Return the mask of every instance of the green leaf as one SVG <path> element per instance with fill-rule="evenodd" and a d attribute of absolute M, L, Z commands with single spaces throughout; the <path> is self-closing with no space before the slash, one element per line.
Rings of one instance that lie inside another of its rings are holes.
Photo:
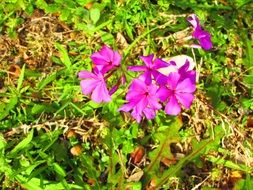
<path fill-rule="evenodd" d="M 27 175 L 30 175 L 34 170 L 37 166 L 41 165 L 41 164 L 46 162 L 46 160 L 39 160 L 41 161 L 37 161 L 28 167 L 27 168 L 25 171 L 26 176 Z"/>
<path fill-rule="evenodd" d="M 46 105 L 36 104 L 35 104 L 32 109 L 31 112 L 34 116 L 34 114 L 39 114 L 43 112 L 46 108 Z"/>
<path fill-rule="evenodd" d="M 36 0 L 35 5 L 36 3 L 36 6 L 41 8 L 42 9 L 47 10 L 48 6 L 48 4 L 43 0 Z M 46 12 L 47 12 L 47 11 L 46 10 Z"/>
<path fill-rule="evenodd" d="M 142 188 L 142 184 L 139 182 L 133 182 L 131 183 L 127 183 L 126 187 L 123 189 L 137 190 L 141 190 Z"/>
<path fill-rule="evenodd" d="M 250 178 L 250 174 L 247 173 L 246 175 L 246 179 L 242 179 L 237 182 L 235 186 L 235 189 L 238 190 L 251 190 L 253 186 L 253 180 L 251 176 Z"/>
<path fill-rule="evenodd" d="M 54 163 L 52 164 L 55 171 L 57 173 L 61 176 L 64 177 L 66 176 L 66 173 L 58 163 Z"/>
<path fill-rule="evenodd" d="M 253 85 L 253 76 L 252 75 L 248 75 L 244 77 L 244 82 L 250 85 Z"/>
<path fill-rule="evenodd" d="M 244 172 L 253 171 L 252 168 L 246 166 L 246 165 L 235 163 L 229 160 L 224 160 L 226 159 L 212 156 L 207 156 L 207 160 L 208 160 L 213 163 L 222 165 L 223 166 L 230 168 L 234 170 L 239 170 Z"/>
<path fill-rule="evenodd" d="M 0 120 L 1 120 L 8 116 L 10 111 L 15 108 L 15 107 L 18 102 L 18 97 L 16 96 L 12 96 L 9 100 L 9 102 L 7 106 L 5 107 L 5 111 L 1 113 L 0 112 L 1 116 L 0 114 Z"/>
<path fill-rule="evenodd" d="M 95 181 L 95 184 L 94 189 L 100 189 L 100 188 L 99 184 L 97 180 L 99 175 L 100 175 L 98 170 L 96 169 L 92 159 L 93 158 L 88 155 L 84 154 L 82 154 L 81 157 L 81 159 L 84 165 L 86 170 L 87 170 L 87 176 Z"/>
<path fill-rule="evenodd" d="M 91 0 L 76 0 L 76 2 L 82 6 L 86 5 L 88 3 L 93 1 Z"/>
<path fill-rule="evenodd" d="M 25 64 L 24 64 L 21 70 L 21 72 L 18 80 L 17 91 L 21 91 L 19 90 L 21 89 L 24 78 L 25 68 Z"/>
<path fill-rule="evenodd" d="M 237 8 L 238 9 L 248 4 L 249 3 L 253 1 L 251 0 L 235 0 L 235 4 Z"/>
<path fill-rule="evenodd" d="M 224 131 L 222 131 L 222 127 L 220 126 L 216 126 L 215 129 L 215 139 L 211 138 L 206 140 L 202 140 L 202 141 L 195 144 L 194 143 L 193 150 L 189 155 L 182 158 L 181 158 L 177 164 L 172 166 L 167 170 L 163 173 L 161 177 L 157 178 L 157 188 L 161 187 L 164 183 L 166 183 L 169 178 L 175 176 L 176 173 L 187 163 L 194 160 L 195 159 L 209 148 L 217 144 L 218 140 L 219 142 L 220 140 L 224 134 Z"/>
<path fill-rule="evenodd" d="M 245 53 L 246 55 L 244 60 L 244 64 L 246 68 L 251 68 L 253 66 L 253 41 L 252 39 L 248 39 L 246 34 L 244 34 L 244 37 L 243 35 L 245 42 Z M 250 74 L 253 74 L 253 70 L 251 69 L 249 71 Z"/>
<path fill-rule="evenodd" d="M 173 143 L 178 142 L 180 139 L 179 132 L 178 132 L 182 125 L 179 119 L 177 118 L 173 121 L 163 121 L 164 124 L 165 122 L 167 127 L 166 129 L 162 131 L 158 131 L 155 135 L 154 139 L 160 140 L 159 141 L 159 146 L 149 154 L 150 163 L 146 169 L 143 171 L 145 171 L 144 176 L 145 174 L 144 186 L 152 179 L 150 178 L 155 178 L 159 175 L 160 171 L 159 172 L 160 163 L 163 158 L 167 158 L 169 159 L 173 158 L 173 156 L 170 150 L 170 144 Z"/>
<path fill-rule="evenodd" d="M 129 26 L 128 22 L 127 24 L 126 22 L 125 25 L 126 32 L 128 36 L 131 40 L 134 40 L 133 31 L 133 27 Z"/>
<path fill-rule="evenodd" d="M 93 24 L 96 24 L 100 17 L 100 10 L 97 8 L 92 8 L 88 11 L 90 12 L 90 17 L 93 22 Z"/>
<path fill-rule="evenodd" d="M 0 134 L 0 150 L 1 152 L 3 148 L 4 149 L 6 147 L 6 143 L 7 144 L 5 139 L 4 138 L 3 134 L 1 132 Z"/>
<path fill-rule="evenodd" d="M 71 15 L 71 11 L 69 9 L 66 9 L 62 10 L 60 17 L 59 17 L 61 21 L 67 21 L 70 15 Z"/>
<path fill-rule="evenodd" d="M 247 99 L 245 98 L 241 100 L 241 105 L 242 103 L 243 108 L 248 109 L 253 109 L 253 99 Z"/>
<path fill-rule="evenodd" d="M 109 45 L 113 45 L 115 42 L 114 36 L 110 33 L 104 32 L 100 32 L 101 38 L 104 43 Z"/>
<path fill-rule="evenodd" d="M 40 180 L 36 178 L 32 178 L 31 180 L 27 181 L 27 178 L 26 178 L 21 175 L 17 175 L 16 177 L 15 175 L 16 180 L 23 185 L 21 186 L 27 189 L 31 189 L 42 190 L 44 189 L 40 187 Z"/>
<path fill-rule="evenodd" d="M 17 153 L 23 149 L 24 149 L 28 146 L 31 141 L 33 137 L 33 134 L 34 130 L 32 129 L 28 134 L 26 138 L 22 140 L 19 144 L 14 147 L 14 148 L 9 154 L 10 157 L 14 157 Z"/>
<path fill-rule="evenodd" d="M 61 44 L 57 43 L 56 42 L 55 46 L 60 53 L 61 55 L 60 60 L 61 58 L 62 63 L 66 66 L 67 70 L 70 70 L 72 65 L 72 64 L 68 55 L 68 52 L 67 51 Z"/>
<path fill-rule="evenodd" d="M 60 182 L 50 181 L 43 179 L 44 180 L 37 178 L 33 178 L 29 180 L 27 180 L 27 178 L 21 175 L 14 176 L 17 180 L 22 186 L 23 187 L 30 190 L 61 190 L 66 189 L 66 186 L 63 181 Z M 83 190 L 83 187 L 79 186 L 80 185 L 71 184 L 67 184 L 69 188 L 70 189 Z"/>
<path fill-rule="evenodd" d="M 24 0 L 21 0 L 17 1 L 16 5 L 24 10 L 26 9 L 26 2 L 25 4 Z"/>
<path fill-rule="evenodd" d="M 52 74 L 48 76 L 40 82 L 37 84 L 37 87 L 40 91 L 42 89 L 48 84 L 55 80 L 57 75 L 57 72 L 56 72 L 52 73 Z"/>
<path fill-rule="evenodd" d="M 245 182 L 246 188 L 244 189 L 248 190 L 251 190 L 253 186 L 253 180 L 249 173 L 248 172 L 246 178 Z"/>

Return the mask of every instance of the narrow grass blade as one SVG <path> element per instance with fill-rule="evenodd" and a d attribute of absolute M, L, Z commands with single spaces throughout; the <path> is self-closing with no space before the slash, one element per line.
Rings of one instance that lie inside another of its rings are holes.
<path fill-rule="evenodd" d="M 25 64 L 24 64 L 21 70 L 21 72 L 18 80 L 17 91 L 19 92 L 22 86 L 24 80 L 25 68 Z"/>

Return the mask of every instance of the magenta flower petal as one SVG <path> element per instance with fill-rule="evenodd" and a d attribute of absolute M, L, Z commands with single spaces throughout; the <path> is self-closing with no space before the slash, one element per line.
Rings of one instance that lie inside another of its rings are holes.
<path fill-rule="evenodd" d="M 152 83 L 151 72 L 149 71 L 145 71 L 147 72 L 144 72 L 141 76 L 144 80 L 147 85 L 150 85 Z"/>
<path fill-rule="evenodd" d="M 82 71 L 78 74 L 80 78 L 85 79 L 80 82 L 82 93 L 85 95 L 90 95 L 91 93 L 91 99 L 96 102 L 98 103 L 103 102 L 107 102 L 111 101 L 111 97 L 110 96 L 103 77 L 102 73 L 101 73 L 96 70 L 93 71 L 96 73 L 92 73 L 87 71 Z"/>
<path fill-rule="evenodd" d="M 141 114 L 143 110 L 147 107 L 148 103 L 147 97 L 144 97 L 137 103 L 136 108 L 136 112 L 137 112 Z"/>
<path fill-rule="evenodd" d="M 137 91 L 141 93 L 146 91 L 147 87 L 147 86 L 142 80 L 138 79 L 134 79 L 131 84 L 129 89 L 132 91 Z"/>
<path fill-rule="evenodd" d="M 102 96 L 100 90 L 101 88 L 99 84 L 98 85 L 93 91 L 91 95 L 91 99 L 95 102 L 97 103 L 101 103 L 102 101 Z"/>
<path fill-rule="evenodd" d="M 142 118 L 142 116 L 138 111 L 137 113 L 136 107 L 134 107 L 132 113 L 131 114 L 133 117 L 133 119 L 134 117 L 139 124 Z"/>
<path fill-rule="evenodd" d="M 199 41 L 202 48 L 206 50 L 208 50 L 212 48 L 211 36 L 209 32 L 205 31 L 199 31 L 199 33 L 196 37 Z"/>
<path fill-rule="evenodd" d="M 147 118 L 149 118 L 154 115 L 155 115 L 156 111 L 162 107 L 158 102 L 158 97 L 156 93 L 157 92 L 157 88 L 158 87 L 153 84 L 147 85 L 143 80 L 139 79 L 134 79 L 131 84 L 129 88 L 128 92 L 126 96 L 126 100 L 128 100 L 128 103 L 127 103 L 120 108 L 119 111 L 128 111 L 132 110 L 132 111 L 131 115 L 135 118 L 137 122 L 140 122 L 142 117 L 147 115 Z M 148 109 L 152 109 L 153 111 L 148 110 Z"/>
<path fill-rule="evenodd" d="M 137 103 L 139 101 L 141 101 L 139 100 L 143 97 L 139 95 L 142 93 L 139 91 L 132 91 L 130 89 L 126 96 L 126 100 L 130 101 L 134 102 L 133 101 Z"/>
<path fill-rule="evenodd" d="M 158 59 L 155 59 L 153 64 L 154 64 L 153 68 L 156 69 L 167 67 L 170 65 L 170 64 L 166 62 L 161 59 L 157 58 Z"/>
<path fill-rule="evenodd" d="M 114 51 L 114 53 L 113 62 L 115 66 L 119 66 L 121 61 L 121 55 L 116 51 Z"/>
<path fill-rule="evenodd" d="M 196 71 L 188 71 L 187 74 L 187 78 L 189 78 L 193 84 L 196 84 Z"/>
<path fill-rule="evenodd" d="M 165 85 L 167 83 L 168 77 L 161 73 L 155 77 L 156 82 L 160 85 Z"/>
<path fill-rule="evenodd" d="M 110 48 L 108 46 L 104 45 L 101 49 L 100 51 L 96 52 L 91 55 L 91 59 L 94 64 L 101 73 L 104 74 L 108 71 L 115 67 L 119 66 L 120 64 L 121 58 L 120 54 L 116 51 L 114 51 Z"/>
<path fill-rule="evenodd" d="M 149 93 L 153 95 L 157 93 L 158 88 L 159 87 L 153 84 L 151 85 L 149 85 L 145 88 L 147 89 L 148 88 Z"/>
<path fill-rule="evenodd" d="M 108 64 L 109 60 L 108 61 L 107 57 L 102 56 L 100 53 L 96 52 L 92 54 L 90 58 L 91 58 L 92 62 L 96 65 L 104 65 Z"/>
<path fill-rule="evenodd" d="M 170 90 L 169 90 L 164 86 L 162 86 L 158 89 L 157 94 L 157 95 L 162 102 L 166 101 L 167 99 L 170 95 Z"/>
<path fill-rule="evenodd" d="M 148 101 L 150 108 L 155 109 L 153 110 L 158 110 L 162 108 L 162 106 L 159 102 L 158 104 L 157 97 L 150 96 L 152 97 L 149 97 Z"/>
<path fill-rule="evenodd" d="M 188 23 L 189 21 L 190 23 L 193 27 L 195 29 L 200 29 L 201 27 L 199 21 L 199 20 L 195 14 L 191 14 L 187 19 Z"/>
<path fill-rule="evenodd" d="M 190 22 L 194 29 L 194 31 L 192 35 L 195 38 L 199 41 L 200 45 L 203 49 L 208 50 L 212 48 L 211 36 L 210 33 L 202 29 L 200 25 L 199 20 L 195 14 L 190 15 L 187 19 L 188 22 Z"/>
<path fill-rule="evenodd" d="M 176 93 L 175 95 L 177 99 L 184 107 L 189 109 L 191 105 L 193 100 L 194 100 L 194 95 L 189 93 Z"/>
<path fill-rule="evenodd" d="M 140 59 L 147 65 L 145 66 L 151 67 L 152 65 L 153 60 L 154 56 L 152 53 L 151 55 L 145 56 L 140 56 Z"/>
<path fill-rule="evenodd" d="M 99 52 L 108 62 L 114 60 L 114 51 L 106 45 L 103 45 L 100 51 Z"/>
<path fill-rule="evenodd" d="M 196 89 L 195 83 L 194 85 L 191 80 L 188 78 L 185 79 L 179 83 L 178 84 L 176 88 L 177 93 L 178 92 L 182 92 L 191 93 L 195 91 Z"/>
<path fill-rule="evenodd" d="M 189 59 L 186 59 L 184 65 L 181 66 L 178 70 L 178 71 L 180 74 L 183 73 L 187 72 L 189 68 L 190 64 L 191 63 L 187 60 Z"/>
<path fill-rule="evenodd" d="M 168 83 L 170 87 L 170 89 L 174 90 L 175 89 L 176 89 L 178 82 L 180 79 L 180 74 L 177 72 L 171 72 L 168 77 Z"/>
<path fill-rule="evenodd" d="M 83 94 L 85 95 L 89 95 L 96 87 L 99 83 L 100 82 L 94 82 L 94 80 L 82 80 L 80 83 L 82 91 Z"/>
<path fill-rule="evenodd" d="M 108 91 L 105 86 L 101 83 L 93 90 L 91 97 L 91 99 L 95 102 L 99 103 L 103 102 L 107 102 L 111 101 L 111 98 Z"/>
<path fill-rule="evenodd" d="M 181 108 L 175 96 L 174 95 L 170 97 L 170 99 L 165 108 L 165 112 L 169 115 L 177 115 L 181 112 Z"/>
<path fill-rule="evenodd" d="M 180 80 L 182 81 L 183 80 L 186 78 L 189 78 L 191 82 L 191 83 L 195 85 L 196 81 L 196 71 L 191 70 L 193 71 L 188 71 L 184 73 L 180 73 L 182 77 L 181 78 Z"/>
<path fill-rule="evenodd" d="M 150 120 L 155 118 L 156 114 L 156 111 L 155 113 L 154 109 L 149 108 L 145 108 L 143 111 L 145 116 L 146 116 L 146 118 Z"/>
<path fill-rule="evenodd" d="M 119 86 L 117 84 L 113 86 L 109 91 L 109 95 L 111 95 L 115 93 L 118 89 Z"/>
<path fill-rule="evenodd" d="M 96 75 L 88 71 L 81 71 L 78 73 L 78 77 L 81 78 L 85 79 L 86 78 L 96 78 Z"/>
<path fill-rule="evenodd" d="M 126 104 L 125 104 L 121 106 L 118 110 L 119 111 L 123 111 L 128 112 L 132 109 L 134 109 L 132 108 L 136 105 L 135 104 L 131 102 Z"/>
<path fill-rule="evenodd" d="M 181 79 L 179 80 L 185 80 L 183 79 L 189 78 L 191 80 L 192 84 L 194 84 L 195 86 L 196 80 L 196 71 L 192 70 L 189 70 L 190 65 L 190 61 L 189 63 L 188 59 L 186 59 L 185 64 L 181 66 L 178 70 L 178 72 L 181 76 Z"/>
<path fill-rule="evenodd" d="M 101 90 L 100 88 L 101 92 L 102 100 L 101 102 L 110 102 L 111 100 L 111 96 L 109 94 L 108 90 L 105 85 L 101 84 Z"/>
<path fill-rule="evenodd" d="M 167 104 L 165 108 L 165 112 L 170 115 L 177 115 L 181 110 L 181 105 L 185 107 L 186 108 L 190 108 L 191 105 L 194 98 L 193 94 L 196 89 L 196 79 L 193 80 L 192 76 L 196 76 L 196 72 L 191 70 L 187 71 L 189 65 L 187 61 L 178 71 L 179 72 L 171 72 L 168 77 L 167 84 L 159 88 L 158 92 L 157 94 L 161 101 L 166 102 L 166 100 L 168 100 Z"/>
<path fill-rule="evenodd" d="M 197 34 L 195 38 L 198 39 L 199 42 L 201 47 L 206 50 L 208 50 L 212 48 L 211 35 L 206 31 L 201 30 L 199 31 L 198 32 L 198 36 Z"/>
<path fill-rule="evenodd" d="M 212 49 L 213 46 L 211 41 L 210 38 L 204 38 L 206 39 L 201 39 L 200 42 L 201 47 L 206 50 L 208 50 Z"/>
<path fill-rule="evenodd" d="M 164 67 L 166 67 L 170 64 L 158 58 L 157 57 L 154 61 L 154 56 L 152 53 L 151 55 L 145 56 L 140 56 L 140 58 L 145 64 L 145 66 L 132 66 L 128 67 L 129 70 L 134 71 L 143 71 L 143 74 L 139 77 L 148 85 L 150 85 L 152 83 L 152 79 L 155 79 L 157 82 L 162 83 L 164 82 L 164 78 L 160 72 L 157 70 Z M 159 81 L 156 80 L 159 78 Z"/>

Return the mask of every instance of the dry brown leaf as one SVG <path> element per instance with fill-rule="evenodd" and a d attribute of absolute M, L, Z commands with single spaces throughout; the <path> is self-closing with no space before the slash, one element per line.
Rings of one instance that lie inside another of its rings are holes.
<path fill-rule="evenodd" d="M 253 116 L 249 116 L 247 120 L 247 122 L 246 127 L 251 128 L 253 128 Z"/>
<path fill-rule="evenodd" d="M 149 184 L 149 186 L 148 186 L 144 189 L 149 190 L 156 190 L 156 181 L 153 177 L 153 180 L 152 178 Z"/>
<path fill-rule="evenodd" d="M 9 71 L 11 75 L 11 76 L 15 77 L 19 77 L 19 76 L 21 72 L 21 67 L 20 69 L 19 65 L 15 64 L 12 64 L 9 69 Z"/>
<path fill-rule="evenodd" d="M 82 150 L 82 149 L 81 145 L 76 145 L 70 149 L 71 154 L 74 156 L 79 156 L 81 154 Z"/>
<path fill-rule="evenodd" d="M 92 8 L 93 4 L 94 3 L 91 2 L 87 3 L 84 7 L 89 10 L 90 9 Z"/>
<path fill-rule="evenodd" d="M 66 135 L 68 139 L 72 137 L 76 137 L 76 134 L 74 130 L 70 130 L 66 133 L 68 134 Z"/>
<path fill-rule="evenodd" d="M 175 158 L 169 159 L 165 157 L 161 159 L 161 161 L 164 165 L 168 167 L 176 163 L 177 161 Z"/>
<path fill-rule="evenodd" d="M 144 173 L 142 170 L 139 171 L 130 176 L 127 180 L 127 182 L 138 182 L 140 180 Z"/>
<path fill-rule="evenodd" d="M 133 151 L 135 152 L 132 152 L 130 156 L 132 163 L 136 164 L 140 163 L 140 162 L 142 159 L 145 153 L 145 150 L 143 146 L 139 146 Z"/>

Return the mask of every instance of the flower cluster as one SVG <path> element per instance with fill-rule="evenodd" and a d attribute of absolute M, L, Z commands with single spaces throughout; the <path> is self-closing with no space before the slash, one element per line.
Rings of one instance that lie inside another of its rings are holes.
<path fill-rule="evenodd" d="M 194 69 L 195 63 L 192 58 L 184 55 L 176 56 L 167 61 L 155 57 L 154 53 L 149 55 L 140 57 L 144 65 L 129 66 L 127 70 L 135 72 L 140 72 L 140 75 L 132 80 L 126 95 L 126 103 L 118 109 L 120 111 L 131 112 L 132 117 L 139 123 L 144 116 L 148 119 L 153 119 L 156 115 L 157 111 L 163 108 L 168 115 L 178 115 L 181 111 L 181 107 L 189 109 L 194 99 L 194 93 L 196 89 L 196 72 Z M 107 80 L 121 65 L 121 55 L 117 52 L 104 45 L 101 50 L 92 54 L 91 59 L 93 63 L 93 68 L 91 72 L 87 71 L 81 71 L 77 74 L 81 79 L 81 87 L 84 95 L 89 95 L 93 101 L 98 103 L 111 101 L 111 95 L 116 92 L 120 84 L 125 84 L 125 74 L 121 68 L 121 76 L 113 87 L 109 91 L 107 87 Z M 190 15 L 187 20 L 191 23 L 194 29 L 192 36 L 197 39 L 204 50 L 208 50 L 212 48 L 211 36 L 208 32 L 203 30 L 196 15 Z"/>
<path fill-rule="evenodd" d="M 200 25 L 199 20 L 195 14 L 191 14 L 187 19 L 188 22 L 192 25 L 194 30 L 192 34 L 193 38 L 197 39 L 198 40 L 200 44 L 200 47 L 204 49 L 205 50 L 210 50 L 212 47 L 211 37 L 210 33 L 202 29 Z M 196 45 L 192 47 L 194 47 L 198 48 L 199 46 L 199 45 Z"/>
<path fill-rule="evenodd" d="M 191 105 L 194 98 L 193 94 L 196 88 L 196 72 L 190 69 L 190 62 L 186 57 L 185 60 L 181 59 L 181 61 L 185 61 L 181 67 L 177 66 L 183 63 L 178 63 L 173 61 L 166 62 L 158 58 L 154 59 L 154 55 L 150 55 L 146 56 L 141 56 L 141 58 L 145 64 L 145 66 L 130 66 L 128 70 L 135 71 L 142 71 L 143 73 L 136 79 L 134 79 L 130 85 L 128 92 L 126 96 L 127 103 L 118 110 L 127 112 L 132 110 L 131 114 L 139 123 L 144 115 L 148 119 L 152 119 L 156 116 L 156 111 L 160 109 L 165 105 L 165 112 L 170 115 L 175 115 L 179 114 L 181 110 L 181 106 L 189 109 Z M 160 68 L 165 68 L 165 67 L 169 70 L 167 75 L 159 71 Z"/>
<path fill-rule="evenodd" d="M 119 66 L 121 61 L 121 56 L 118 52 L 114 51 L 107 46 L 105 44 L 100 51 L 92 54 L 91 59 L 93 63 L 93 68 L 92 72 L 86 71 L 82 71 L 78 73 L 79 78 L 83 79 L 80 84 L 84 95 L 90 95 L 91 93 L 91 99 L 95 102 L 99 103 L 103 102 L 107 102 L 111 101 L 111 96 L 115 91 L 115 87 L 114 87 L 109 91 L 108 91 L 105 79 L 105 75 L 110 71 L 115 68 Z"/>

